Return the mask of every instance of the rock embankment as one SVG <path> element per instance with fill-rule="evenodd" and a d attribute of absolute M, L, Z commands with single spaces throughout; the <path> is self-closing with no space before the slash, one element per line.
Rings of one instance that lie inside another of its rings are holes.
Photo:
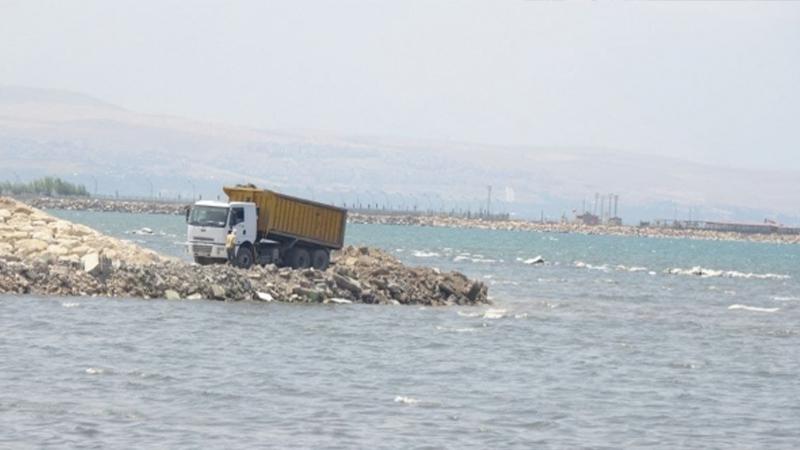
<path fill-rule="evenodd" d="M 0 199 L 0 232 L 4 246 L 0 252 L 0 293 L 52 295 L 84 295 L 180 299 L 254 300 L 283 302 L 460 305 L 489 303 L 486 285 L 456 272 L 444 273 L 432 268 L 408 267 L 392 256 L 377 249 L 349 247 L 335 255 L 331 266 L 325 271 L 278 268 L 273 265 L 246 270 L 223 265 L 201 266 L 163 257 L 153 252 L 101 234 L 89 228 L 63 221 L 12 200 Z"/>
<path fill-rule="evenodd" d="M 132 243 L 112 238 L 85 226 L 58 219 L 32 207 L 10 199 L 0 197 L 0 258 L 10 262 L 24 261 L 28 262 L 59 263 L 76 265 L 87 259 L 125 261 L 132 264 L 142 264 L 167 260 L 154 251 L 141 248 Z"/>
<path fill-rule="evenodd" d="M 183 215 L 191 202 L 181 203 L 158 201 L 139 201 L 77 197 L 35 197 L 22 199 L 24 202 L 36 208 L 45 209 L 53 209 L 83 211 L 110 212 L 161 214 Z"/>
<path fill-rule="evenodd" d="M 577 223 L 543 223 L 518 220 L 486 220 L 482 219 L 431 215 L 391 215 L 348 213 L 348 222 L 352 223 L 369 224 L 464 228 L 513 231 L 525 231 L 595 235 L 606 235 L 636 237 L 659 238 L 754 242 L 784 244 L 800 244 L 800 235 L 782 234 L 751 234 L 705 230 L 626 226 L 627 225 L 602 225 L 590 226 Z"/>

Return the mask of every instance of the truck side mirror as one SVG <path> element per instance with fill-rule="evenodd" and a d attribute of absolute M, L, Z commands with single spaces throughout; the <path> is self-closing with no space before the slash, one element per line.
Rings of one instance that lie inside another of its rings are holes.
<path fill-rule="evenodd" d="M 190 213 L 190 209 L 188 206 L 185 210 L 185 220 L 188 224 Z"/>

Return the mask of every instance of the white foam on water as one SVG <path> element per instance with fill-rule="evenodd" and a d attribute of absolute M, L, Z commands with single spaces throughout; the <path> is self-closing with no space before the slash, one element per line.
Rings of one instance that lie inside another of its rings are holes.
<path fill-rule="evenodd" d="M 780 308 L 769 308 L 757 307 L 740 304 L 733 304 L 728 307 L 728 310 L 743 310 L 755 312 L 772 313 L 776 312 L 780 310 Z"/>
<path fill-rule="evenodd" d="M 467 327 L 455 328 L 438 326 L 436 327 L 437 331 L 451 332 L 460 333 L 470 333 L 478 331 L 478 329 L 477 328 Z"/>
<path fill-rule="evenodd" d="M 520 258 L 516 258 L 524 264 L 529 265 L 540 264 L 544 264 L 545 262 L 544 258 L 539 255 L 535 257 L 523 260 Z"/>
<path fill-rule="evenodd" d="M 636 266 L 631 266 L 619 265 L 615 268 L 620 271 L 635 272 L 644 272 L 648 271 L 648 268 L 644 267 Z"/>
<path fill-rule="evenodd" d="M 487 309 L 489 310 L 485 311 L 482 317 L 486 319 L 500 319 L 506 316 L 507 310 L 503 309 Z"/>
<path fill-rule="evenodd" d="M 407 404 L 411 405 L 419 403 L 419 401 L 418 400 L 411 397 L 405 396 L 397 396 L 393 399 L 395 403 Z"/>
<path fill-rule="evenodd" d="M 527 313 L 524 313 L 520 314 L 515 314 L 514 317 L 516 319 L 524 319 L 528 317 L 528 315 Z"/>
<path fill-rule="evenodd" d="M 66 308 L 72 308 L 80 306 L 80 303 L 75 302 L 69 303 L 71 302 L 66 302 L 62 303 L 62 306 Z"/>
<path fill-rule="evenodd" d="M 398 248 L 394 250 L 396 251 L 394 252 L 400 253 L 404 252 L 404 249 L 400 248 Z"/>
<path fill-rule="evenodd" d="M 800 297 L 788 296 L 775 296 L 771 298 L 776 301 L 787 302 L 796 301 L 800 301 Z"/>
<path fill-rule="evenodd" d="M 453 261 L 456 262 L 465 261 L 469 261 L 473 263 L 496 263 L 498 260 L 488 258 L 484 258 L 472 257 L 464 255 L 459 255 L 454 257 Z"/>
<path fill-rule="evenodd" d="M 711 278 L 715 277 L 726 278 L 757 279 L 768 280 L 784 280 L 792 278 L 788 275 L 768 273 L 764 274 L 739 272 L 740 271 L 729 271 L 710 269 L 699 266 L 695 266 L 689 269 L 675 268 L 668 268 L 663 272 L 670 275 L 695 276 L 703 278 Z"/>
<path fill-rule="evenodd" d="M 437 257 L 441 256 L 439 253 L 433 252 L 422 251 L 418 250 L 414 250 L 412 253 L 413 256 L 421 258 L 426 258 Z"/>
<path fill-rule="evenodd" d="M 606 272 L 610 271 L 609 270 L 608 266 L 605 264 L 598 266 L 593 265 L 582 261 L 576 261 L 572 264 L 577 268 L 584 268 L 590 270 L 596 270 Z"/>
<path fill-rule="evenodd" d="M 85 373 L 92 375 L 98 374 L 102 374 L 106 371 L 104 369 L 100 368 L 95 368 L 91 367 L 93 368 L 87 368 L 85 371 Z"/>
<path fill-rule="evenodd" d="M 462 317 L 467 317 L 472 318 L 481 316 L 481 314 L 477 312 L 471 312 L 461 311 L 457 311 L 457 314 Z"/>
<path fill-rule="evenodd" d="M 494 275 L 488 274 L 484 275 L 483 274 L 483 278 L 487 279 L 491 279 L 494 278 Z"/>

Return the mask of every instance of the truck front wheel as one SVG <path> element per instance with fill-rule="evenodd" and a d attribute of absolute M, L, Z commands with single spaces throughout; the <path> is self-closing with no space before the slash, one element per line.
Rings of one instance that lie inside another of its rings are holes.
<path fill-rule="evenodd" d="M 248 246 L 241 246 L 236 255 L 235 261 L 237 266 L 242 268 L 249 269 L 253 265 L 254 261 L 253 249 Z"/>
<path fill-rule="evenodd" d="M 315 249 L 311 255 L 311 264 L 315 269 L 323 271 L 327 268 L 329 264 L 330 258 L 329 252 L 325 249 Z"/>
<path fill-rule="evenodd" d="M 310 267 L 311 263 L 310 255 L 307 249 L 300 247 L 293 247 L 289 252 L 288 256 L 288 260 L 289 266 L 295 269 L 299 269 L 306 268 Z"/>

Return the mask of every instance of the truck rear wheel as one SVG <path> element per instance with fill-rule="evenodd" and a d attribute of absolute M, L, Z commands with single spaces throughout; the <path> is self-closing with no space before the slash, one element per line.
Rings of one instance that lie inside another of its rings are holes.
<path fill-rule="evenodd" d="M 253 265 L 254 261 L 253 249 L 248 246 L 241 246 L 236 255 L 235 262 L 237 267 L 248 269 Z"/>
<path fill-rule="evenodd" d="M 307 249 L 300 247 L 294 247 L 289 251 L 288 258 L 288 262 L 289 266 L 295 269 L 308 268 L 311 264 L 311 258 L 309 253 Z"/>
<path fill-rule="evenodd" d="M 316 269 L 321 271 L 326 269 L 329 265 L 330 257 L 328 250 L 324 249 L 315 249 L 311 254 L 311 265 Z"/>

